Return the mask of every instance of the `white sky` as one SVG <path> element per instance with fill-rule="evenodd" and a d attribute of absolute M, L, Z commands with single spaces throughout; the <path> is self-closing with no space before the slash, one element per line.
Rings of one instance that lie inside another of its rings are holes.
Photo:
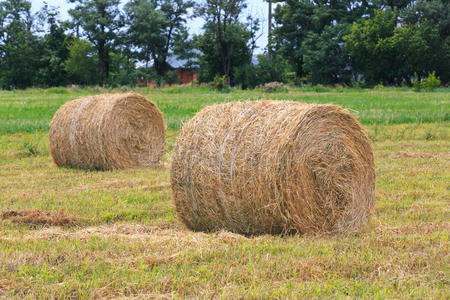
<path fill-rule="evenodd" d="M 248 15 L 249 13 L 259 18 L 261 22 L 261 29 L 259 34 L 263 35 L 258 39 L 257 43 L 258 49 L 255 50 L 256 53 L 262 53 L 267 44 L 267 22 L 268 4 L 263 0 L 247 0 L 248 7 L 244 15 Z M 44 0 L 50 6 L 58 7 L 60 10 L 60 14 L 62 19 L 68 19 L 69 17 L 67 11 L 74 5 L 69 3 L 65 0 Z M 197 18 L 197 19 L 188 20 L 188 24 L 189 30 L 191 34 L 196 34 L 201 32 L 202 20 Z M 32 11 L 36 12 L 44 5 L 44 1 L 40 0 L 31 0 L 32 4 Z M 121 0 L 121 3 L 125 3 L 127 0 Z"/>

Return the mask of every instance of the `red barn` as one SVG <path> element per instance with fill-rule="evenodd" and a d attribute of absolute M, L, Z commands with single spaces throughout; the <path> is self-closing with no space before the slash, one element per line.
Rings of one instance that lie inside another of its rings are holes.
<path fill-rule="evenodd" d="M 167 62 L 170 66 L 170 71 L 176 71 L 179 79 L 182 83 L 182 84 L 186 84 L 190 83 L 195 80 L 197 80 L 197 75 L 199 68 L 197 64 L 193 62 L 186 59 L 179 59 L 176 57 L 172 55 L 172 56 L 168 57 Z"/>
<path fill-rule="evenodd" d="M 179 59 L 174 56 L 167 57 L 167 62 L 170 67 L 168 72 L 173 71 L 177 72 L 178 80 L 183 84 L 188 84 L 197 79 L 197 75 L 199 68 L 197 64 L 191 61 L 184 59 Z M 149 87 L 155 87 L 156 83 L 153 81 L 149 81 L 141 76 L 137 78 L 137 85 L 145 85 Z M 144 61 L 136 63 L 137 68 L 153 68 L 153 61 L 147 63 Z"/>

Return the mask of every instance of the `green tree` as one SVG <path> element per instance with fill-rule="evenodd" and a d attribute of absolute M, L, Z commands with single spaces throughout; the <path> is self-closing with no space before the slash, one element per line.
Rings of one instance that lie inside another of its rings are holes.
<path fill-rule="evenodd" d="M 196 38 L 198 47 L 202 53 L 199 61 L 201 66 L 200 81 L 211 81 L 216 74 L 225 75 L 227 79 L 227 84 L 233 84 L 233 69 L 251 63 L 252 51 L 254 47 L 256 38 L 256 33 L 259 26 L 259 21 L 254 18 L 249 18 L 246 23 L 240 21 L 240 17 L 246 5 L 246 1 L 242 0 L 206 0 L 196 7 L 196 14 L 205 20 L 204 33 L 200 35 Z"/>
<path fill-rule="evenodd" d="M 159 76 L 163 76 L 170 67 L 167 62 L 167 59 L 174 47 L 176 42 L 180 40 L 178 37 L 183 35 L 187 30 L 185 26 L 188 9 L 193 6 L 193 1 L 181 0 L 133 0 L 125 5 L 125 11 L 127 16 L 128 32 L 131 44 L 137 48 L 137 58 L 148 61 L 152 60 L 156 72 Z"/>
<path fill-rule="evenodd" d="M 122 26 L 121 14 L 118 6 L 120 1 L 121 0 L 70 0 L 70 2 L 76 3 L 76 7 L 70 10 L 68 10 L 72 18 L 72 26 L 75 30 L 79 26 L 83 29 L 82 34 L 85 37 L 93 44 L 97 52 L 98 60 L 98 82 L 99 86 L 103 86 L 104 82 L 108 80 L 109 72 L 109 54 L 113 46 L 117 39 L 118 32 Z"/>
<path fill-rule="evenodd" d="M 285 82 L 284 74 L 289 71 L 289 66 L 286 60 L 281 57 L 275 53 L 270 61 L 269 60 L 268 56 L 264 54 L 258 55 L 258 62 L 255 68 L 256 75 L 257 79 L 257 84 L 263 84 L 271 82 Z"/>
<path fill-rule="evenodd" d="M 183 37 L 187 31 L 187 29 L 185 25 L 187 16 L 188 10 L 194 6 L 194 1 L 186 0 L 161 0 L 160 4 L 161 10 L 166 19 L 168 25 L 164 29 L 164 45 L 156 54 L 154 58 L 155 64 L 155 68 L 159 76 L 169 68 L 166 61 L 169 54 L 176 46 L 176 42 L 180 41 L 180 37 Z"/>
<path fill-rule="evenodd" d="M 31 2 L 24 0 L 8 0 L 6 1 L 0 1 L 0 87 L 5 89 L 20 88 L 28 87 L 32 84 L 38 60 L 36 56 L 36 37 L 32 32 L 33 19 L 31 13 Z"/>
<path fill-rule="evenodd" d="M 286 1 L 285 5 L 276 6 L 274 17 L 276 22 L 276 26 L 273 31 L 273 40 L 276 51 L 289 61 L 289 63 L 295 67 L 297 77 L 301 77 L 303 74 L 303 55 L 301 48 L 303 42 L 309 32 L 314 31 L 313 17 L 314 15 L 315 5 L 311 1 L 299 0 L 294 0 L 290 1 Z"/>
<path fill-rule="evenodd" d="M 345 43 L 345 47 L 351 57 L 353 70 L 360 73 L 364 74 L 366 80 L 370 83 L 376 84 L 380 82 L 390 83 L 394 83 L 394 75 L 395 57 L 390 48 L 385 45 L 380 44 L 381 41 L 393 36 L 396 23 L 396 16 L 392 10 L 385 10 L 387 11 L 378 10 L 373 18 L 368 19 L 352 25 L 349 34 L 343 37 Z"/>
<path fill-rule="evenodd" d="M 255 67 L 251 64 L 245 64 L 241 66 L 235 66 L 232 71 L 233 73 L 234 84 L 238 85 L 243 89 L 254 88 L 258 83 Z"/>
<path fill-rule="evenodd" d="M 410 83 L 415 72 L 422 76 L 434 70 L 442 70 L 442 65 L 448 66 L 448 48 L 445 42 L 440 39 L 438 25 L 428 21 L 421 24 L 404 24 L 397 27 L 396 15 L 394 11 L 389 9 L 376 11 L 374 18 L 369 19 L 353 25 L 349 34 L 344 37 L 345 47 L 349 52 L 354 70 L 363 74 L 367 82 L 371 84 L 376 84 L 380 82 L 387 84 L 400 84 L 404 82 Z"/>
<path fill-rule="evenodd" d="M 415 2 L 414 5 L 402 11 L 402 17 L 405 23 L 410 24 L 416 24 L 420 27 L 428 28 L 437 26 L 439 34 L 439 38 L 435 38 L 433 34 L 427 35 L 427 39 L 431 45 L 435 54 L 439 57 L 439 61 L 436 65 L 436 61 L 433 62 L 434 66 L 428 67 L 429 71 L 435 70 L 442 80 L 444 82 L 450 82 L 450 1 L 434 0 L 420 0 Z M 428 73 L 424 71 L 420 76 L 424 76 Z"/>
<path fill-rule="evenodd" d="M 310 33 L 317 34 L 309 37 L 315 39 L 320 36 L 327 26 L 342 24 L 351 24 L 360 18 L 365 15 L 370 15 L 373 5 L 372 1 L 344 0 L 286 0 L 276 2 L 283 2 L 283 5 L 279 5 L 275 10 L 274 17 L 276 25 L 273 31 L 273 41 L 276 51 L 296 67 L 296 76 L 300 77 L 305 75 L 304 64 L 304 50 L 307 48 L 302 48 L 303 43 Z"/>
<path fill-rule="evenodd" d="M 47 33 L 38 41 L 39 67 L 35 84 L 43 86 L 60 86 L 68 83 L 67 78 L 67 74 L 65 70 L 65 61 L 67 60 L 69 52 L 68 47 L 71 39 L 64 32 L 64 28 L 57 19 L 58 14 L 56 8 L 50 8 L 46 3 L 45 5 L 38 14 L 39 20 L 43 23 L 41 31 Z"/>
<path fill-rule="evenodd" d="M 79 84 L 87 85 L 95 83 L 96 73 L 95 65 L 96 61 L 96 58 L 94 54 L 93 47 L 91 43 L 87 41 L 75 38 L 69 45 L 68 48 L 69 51 L 68 58 L 65 63 L 65 70 L 68 74 L 72 82 Z"/>
<path fill-rule="evenodd" d="M 321 33 L 310 32 L 302 44 L 301 51 L 304 56 L 304 72 L 310 75 L 310 80 L 315 84 L 332 84 L 340 82 L 348 82 L 350 79 L 350 72 L 348 68 L 350 63 L 349 58 L 343 49 L 343 42 L 342 38 L 346 29 L 346 25 L 334 25 L 330 26 L 326 26 Z"/>
<path fill-rule="evenodd" d="M 403 11 L 402 16 L 405 22 L 412 24 L 420 24 L 424 22 L 429 21 L 439 26 L 439 32 L 440 36 L 444 39 L 450 36 L 450 1 L 434 0 L 419 0 L 415 1 L 414 5 Z"/>

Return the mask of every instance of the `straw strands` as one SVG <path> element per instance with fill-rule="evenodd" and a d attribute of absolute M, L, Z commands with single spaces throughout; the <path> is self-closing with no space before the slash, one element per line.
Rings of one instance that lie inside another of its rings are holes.
<path fill-rule="evenodd" d="M 51 123 L 49 132 L 50 152 L 55 163 L 59 166 L 67 166 L 91 169 L 107 170 L 142 167 L 156 167 L 164 153 L 165 145 L 165 126 L 162 113 L 155 104 L 144 97 L 134 93 L 124 94 L 105 94 L 78 99 L 64 104 L 56 113 Z"/>
<path fill-rule="evenodd" d="M 346 232 L 359 231 L 371 214 L 374 204 L 375 180 L 374 158 L 369 138 L 355 118 L 339 106 L 306 104 L 286 101 L 254 101 L 222 104 L 206 107 L 184 125 L 174 150 L 171 174 L 171 183 L 177 215 L 190 229 L 201 231 L 214 231 L 223 229 L 242 234 Z"/>

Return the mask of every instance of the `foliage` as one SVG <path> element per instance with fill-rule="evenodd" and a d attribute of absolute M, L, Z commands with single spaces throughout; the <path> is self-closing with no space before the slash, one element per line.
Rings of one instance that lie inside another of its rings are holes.
<path fill-rule="evenodd" d="M 276 81 L 279 82 L 284 82 L 287 80 L 283 75 L 289 71 L 289 66 L 286 60 L 278 55 L 272 55 L 272 59 L 270 62 L 267 55 L 263 54 L 257 56 L 258 62 L 255 68 L 257 79 L 257 84 L 263 84 Z"/>
<path fill-rule="evenodd" d="M 302 45 L 301 50 L 303 54 L 303 58 L 304 62 L 303 69 L 307 73 L 311 83 L 316 84 L 320 83 L 325 84 L 334 84 L 339 82 L 346 83 L 350 82 L 350 72 L 348 67 L 350 63 L 349 58 L 342 48 L 343 41 L 342 38 L 346 29 L 345 25 L 333 25 L 331 26 L 325 26 L 321 33 L 310 32 L 306 37 Z"/>
<path fill-rule="evenodd" d="M 430 22 L 426 22 L 422 24 L 405 24 L 400 27 L 396 26 L 396 16 L 394 11 L 388 10 L 377 10 L 373 18 L 352 25 L 350 33 L 344 37 L 345 46 L 351 57 L 354 70 L 362 73 L 369 84 L 380 82 L 387 84 L 400 84 L 404 81 L 409 82 L 415 71 L 422 76 L 442 63 L 442 57 L 446 57 L 447 47 L 440 39 L 437 25 Z"/>
<path fill-rule="evenodd" d="M 283 3 L 275 7 L 273 28 L 269 46 L 271 59 L 264 55 L 259 55 L 257 64 L 252 64 L 252 58 L 260 32 L 260 21 L 253 16 L 244 16 L 247 0 L 124 0 L 67 0 L 74 4 L 66 21 L 62 19 L 57 9 L 46 4 L 36 13 L 32 13 L 30 0 L 0 0 L 0 89 L 23 89 L 31 86 L 46 87 L 73 84 L 119 86 L 124 85 L 135 86 L 137 77 L 161 84 L 167 71 L 171 69 L 168 62 L 172 56 L 184 61 L 182 66 L 199 68 L 198 78 L 200 82 L 211 82 L 216 74 L 226 75 L 228 85 L 250 88 L 272 81 L 287 82 L 287 73 L 295 72 L 296 84 L 352 85 L 358 87 L 378 84 L 403 86 L 413 84 L 414 74 L 423 79 L 433 70 L 445 86 L 450 80 L 450 2 L 439 0 L 383 0 L 369 1 L 347 0 L 320 1 L 302 0 L 270 1 Z M 186 24 L 187 19 L 194 16 L 204 19 L 203 31 L 197 35 L 190 34 Z M 92 50 L 80 45 L 79 40 L 89 42 Z M 142 70 L 143 62 L 148 70 Z"/>
<path fill-rule="evenodd" d="M 163 0 L 159 1 L 149 0 L 132 0 L 125 5 L 125 12 L 127 16 L 126 22 L 128 27 L 127 34 L 129 41 L 136 49 L 136 57 L 142 60 L 149 61 L 153 60 L 153 67 L 161 78 L 169 68 L 167 61 L 170 51 L 176 47 L 175 43 L 181 41 L 180 35 L 185 37 L 186 30 L 185 26 L 188 9 L 193 6 L 193 1 L 181 0 Z"/>
<path fill-rule="evenodd" d="M 117 34 L 122 25 L 121 15 L 118 7 L 120 0 L 69 0 L 76 4 L 75 8 L 68 10 L 73 20 L 70 24 L 72 28 L 78 32 L 81 26 L 81 34 L 90 41 L 97 52 L 98 60 L 98 84 L 102 87 L 104 82 L 108 80 L 110 68 L 109 53 L 117 40 L 118 36 Z"/>
<path fill-rule="evenodd" d="M 313 88 L 315 92 L 320 93 L 327 92 L 331 92 L 332 90 L 332 89 L 320 84 L 318 84 L 313 87 Z"/>
<path fill-rule="evenodd" d="M 170 85 L 176 84 L 180 84 L 181 82 L 179 78 L 178 79 L 178 75 L 177 71 L 170 71 L 166 73 L 163 78 L 164 82 Z"/>
<path fill-rule="evenodd" d="M 233 72 L 234 84 L 238 85 L 243 89 L 253 88 L 256 86 L 258 81 L 256 71 L 254 66 L 250 63 L 251 64 L 245 64 L 240 66 L 236 66 L 233 68 Z"/>
<path fill-rule="evenodd" d="M 69 44 L 68 49 L 69 51 L 68 58 L 65 63 L 65 70 L 70 77 L 72 82 L 74 83 L 86 85 L 94 84 L 96 79 L 95 58 L 92 47 L 92 44 L 86 41 L 78 39 L 75 39 Z"/>
<path fill-rule="evenodd" d="M 33 70 L 37 67 L 38 62 L 38 58 L 35 54 L 38 50 L 36 42 L 36 38 L 31 31 L 32 24 L 31 7 L 31 2 L 24 0 L 0 1 L 0 88 L 7 89 L 24 88 L 33 84 L 35 78 Z"/>
<path fill-rule="evenodd" d="M 420 92 L 421 88 L 421 82 L 420 78 L 417 73 L 416 71 L 414 74 L 414 76 L 412 82 L 413 90 L 416 92 Z"/>
<path fill-rule="evenodd" d="M 134 61 L 129 57 L 127 57 L 126 51 L 118 51 L 116 52 L 112 52 L 109 54 L 110 68 L 110 72 L 109 77 L 107 82 L 106 82 L 109 87 L 127 85 L 132 86 L 136 86 L 136 81 L 137 73 L 135 69 Z"/>
<path fill-rule="evenodd" d="M 384 54 L 379 42 L 392 36 L 394 32 L 396 19 L 395 15 L 392 10 L 384 11 L 380 10 L 376 12 L 374 17 L 352 25 L 349 34 L 344 37 L 345 47 L 352 59 L 352 66 L 354 70 L 363 74 L 365 79 L 370 83 L 392 83 L 393 77 L 391 73 L 394 70 L 392 64 L 392 53 L 388 53 L 386 49 Z"/>
<path fill-rule="evenodd" d="M 332 1 L 289 0 L 283 5 L 276 6 L 274 17 L 277 25 L 274 29 L 274 41 L 276 50 L 295 67 L 297 77 L 300 78 L 309 72 L 304 70 L 304 60 L 305 50 L 309 50 L 308 54 L 312 54 L 311 51 L 321 51 L 325 54 L 337 50 L 335 41 L 329 41 L 331 45 L 321 45 L 320 50 L 313 47 L 313 40 L 319 39 L 325 42 L 325 36 L 331 33 L 326 33 L 321 37 L 322 33 L 327 26 L 342 25 L 352 23 L 363 16 L 371 13 L 372 7 L 368 1 L 360 1 L 354 0 L 346 1 L 342 0 Z M 309 45 L 304 48 L 303 45 L 309 35 Z M 311 62 L 310 65 L 315 63 Z"/>
<path fill-rule="evenodd" d="M 299 79 L 304 74 L 303 67 L 303 55 L 301 48 L 304 40 L 309 32 L 314 30 L 315 23 L 313 22 L 315 5 L 310 1 L 297 0 L 293 1 L 290 1 L 284 5 L 280 5 L 276 7 L 274 17 L 277 24 L 273 31 L 273 41 L 277 52 L 289 61 L 291 65 L 295 66 L 296 75 Z"/>
<path fill-rule="evenodd" d="M 197 46 L 202 53 L 199 61 L 201 70 L 199 80 L 205 82 L 211 81 L 216 74 L 225 75 L 228 81 L 227 85 L 234 84 L 234 79 L 233 68 L 252 63 L 251 62 L 252 51 L 254 46 L 255 34 L 259 27 L 259 22 L 251 18 L 247 23 L 241 22 L 240 19 L 243 10 L 246 6 L 245 0 L 206 0 L 196 7 L 196 14 L 204 19 L 204 32 L 196 38 Z"/>
<path fill-rule="evenodd" d="M 429 73 L 427 77 L 426 76 L 421 84 L 421 85 L 425 90 L 429 91 L 433 91 L 440 86 L 441 82 L 439 77 L 436 77 L 435 71 L 434 71 L 430 73 Z"/>
<path fill-rule="evenodd" d="M 216 74 L 213 81 L 210 83 L 211 87 L 215 89 L 216 90 L 221 91 L 225 89 L 228 85 L 227 82 L 227 77 L 224 75 L 222 75 Z"/>
<path fill-rule="evenodd" d="M 412 24 L 420 24 L 428 22 L 431 22 L 438 25 L 439 29 L 439 33 L 443 41 L 445 38 L 450 36 L 450 1 L 434 0 L 417 0 L 419 1 L 414 1 L 414 5 L 412 5 L 401 12 L 401 16 L 407 23 Z"/>
<path fill-rule="evenodd" d="M 48 7 L 46 3 L 38 14 L 39 19 L 43 24 L 42 26 L 48 25 L 48 31 L 38 42 L 38 48 L 39 64 L 37 72 L 37 78 L 35 84 L 38 86 L 59 86 L 69 84 L 65 67 L 65 63 L 68 58 L 69 52 L 68 47 L 72 38 L 66 35 L 64 26 L 57 20 L 58 14 L 57 9 Z M 45 28 L 39 31 L 45 32 Z"/>
<path fill-rule="evenodd" d="M 364 78 L 357 76 L 355 77 L 357 78 L 352 78 L 350 83 L 351 87 L 355 88 L 356 89 L 360 89 L 366 86 L 366 82 Z"/>
<path fill-rule="evenodd" d="M 372 89 L 379 91 L 384 90 L 384 85 L 382 84 L 378 84 Z"/>

